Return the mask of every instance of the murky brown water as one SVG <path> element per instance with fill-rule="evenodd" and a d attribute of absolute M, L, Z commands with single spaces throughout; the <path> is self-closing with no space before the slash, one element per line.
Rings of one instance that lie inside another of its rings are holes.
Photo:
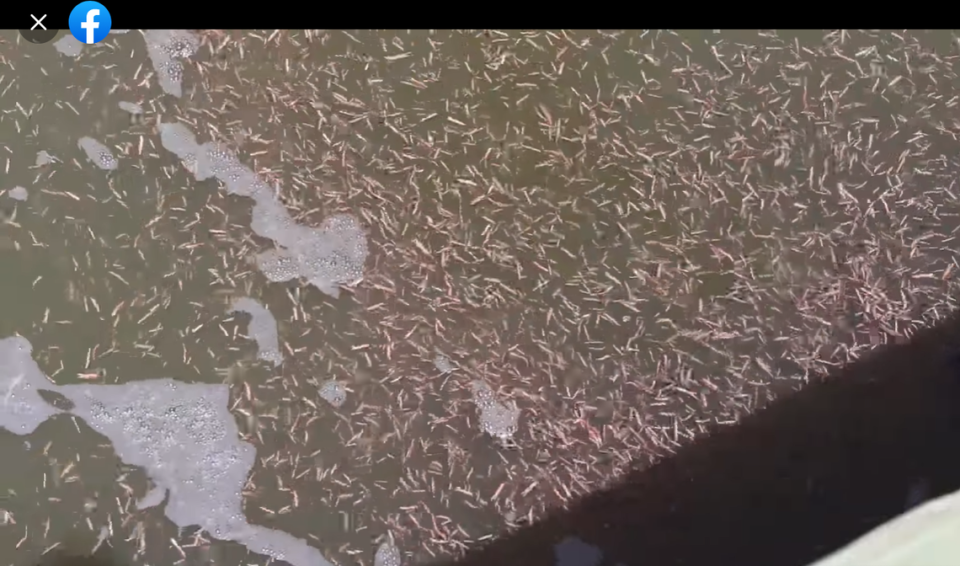
<path fill-rule="evenodd" d="M 717 423 L 726 423 L 803 384 L 808 376 L 934 319 L 953 307 L 957 189 L 956 46 L 950 33 L 690 32 L 266 32 L 205 32 L 179 101 L 156 87 L 140 33 L 116 36 L 73 59 L 5 32 L 0 50 L 0 143 L 5 148 L 3 190 L 25 186 L 27 202 L 0 197 L 7 223 L 0 228 L 3 336 L 20 333 L 32 341 L 40 367 L 57 382 L 117 382 L 161 377 L 231 383 L 238 424 L 259 452 L 245 502 L 248 519 L 307 539 L 340 564 L 371 564 L 376 539 L 390 531 L 410 564 L 452 554 L 607 482 L 633 463 L 646 464 Z M 105 440 L 68 418 L 57 418 L 28 437 L 0 434 L 7 523 L 0 528 L 0 546 L 19 548 L 10 561 L 25 565 L 51 546 L 92 549 L 103 524 L 113 530 L 106 542 L 121 562 L 261 563 L 240 547 L 177 533 L 158 509 L 130 512 L 127 502 L 146 492 L 144 475 L 121 465 Z M 364 281 L 337 299 L 295 284 L 268 284 L 249 260 L 268 245 L 250 231 L 250 202 L 194 180 L 157 142 L 156 121 L 185 120 L 200 138 L 225 140 L 247 164 L 278 185 L 280 197 L 308 225 L 340 210 L 357 214 L 368 227 L 371 252 Z M 258 362 L 241 324 L 225 314 L 229 296 L 253 295 L 276 315 L 288 361 L 278 370 Z M 480 378 L 522 409 L 519 431 L 509 447 L 481 433 L 467 385 Z M 88 135 L 113 148 L 121 166 L 110 174 L 93 166 L 75 144 Z M 353 389 L 345 406 L 333 410 L 318 397 L 317 383 L 340 378 Z M 119 101 L 139 102 L 146 111 L 140 122 L 119 109 Z M 440 352 L 460 367 L 443 375 L 432 364 Z M 40 149 L 60 162 L 33 168 Z"/>

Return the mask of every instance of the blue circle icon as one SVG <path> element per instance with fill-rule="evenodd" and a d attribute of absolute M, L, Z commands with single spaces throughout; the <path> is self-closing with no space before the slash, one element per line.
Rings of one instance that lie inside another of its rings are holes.
<path fill-rule="evenodd" d="M 68 22 L 71 33 L 79 42 L 86 44 L 95 44 L 106 38 L 112 26 L 112 20 L 109 12 L 100 2 L 90 1 L 84 1 L 77 5 L 70 14 Z"/>

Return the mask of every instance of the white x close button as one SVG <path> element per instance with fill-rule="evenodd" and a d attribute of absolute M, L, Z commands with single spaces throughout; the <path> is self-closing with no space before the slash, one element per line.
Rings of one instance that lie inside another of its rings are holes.
<path fill-rule="evenodd" d="M 42 14 L 39 17 L 33 14 L 29 14 L 32 21 L 31 27 L 28 29 L 25 28 L 20 30 L 22 37 L 31 43 L 40 44 L 46 43 L 54 39 L 60 31 L 56 29 L 49 29 L 43 24 L 48 14 Z"/>

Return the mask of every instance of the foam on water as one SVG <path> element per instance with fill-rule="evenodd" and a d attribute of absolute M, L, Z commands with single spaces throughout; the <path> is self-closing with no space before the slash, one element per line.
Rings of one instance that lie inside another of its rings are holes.
<path fill-rule="evenodd" d="M 286 562 L 294 566 L 333 566 L 320 553 L 317 549 L 307 544 L 304 540 L 294 537 L 286 532 L 275 530 L 260 526 L 244 523 L 241 528 L 236 529 L 229 540 L 242 544 L 253 552 Z"/>
<path fill-rule="evenodd" d="M 104 170 L 114 170 L 118 167 L 118 162 L 109 148 L 100 142 L 90 137 L 83 137 L 78 140 L 78 144 L 84 151 L 89 159 L 100 168 Z"/>
<path fill-rule="evenodd" d="M 402 562 L 402 558 L 399 550 L 391 539 L 381 543 L 376 551 L 374 559 L 374 566 L 401 566 Z"/>
<path fill-rule="evenodd" d="M 150 380 L 117 385 L 76 385 L 56 386 L 46 379 L 33 359 L 30 342 L 20 336 L 0 340 L 0 385 L 3 398 L 0 404 L 0 426 L 18 434 L 27 434 L 59 411 L 49 406 L 37 392 L 42 389 L 58 392 L 74 404 L 69 412 L 84 420 L 90 427 L 110 440 L 118 456 L 126 464 L 142 467 L 155 486 L 138 504 L 143 508 L 164 504 L 164 515 L 181 528 L 199 526 L 217 539 L 239 542 L 251 550 L 297 566 L 331 566 L 319 550 L 286 533 L 248 524 L 242 510 L 242 491 L 256 458 L 254 446 L 240 439 L 236 423 L 228 409 L 229 389 L 225 384 L 187 384 L 168 379 Z"/>
<path fill-rule="evenodd" d="M 256 199 L 252 212 L 251 228 L 256 233 L 272 240 L 278 245 L 288 249 L 296 244 L 297 239 L 302 236 L 303 229 L 295 223 L 283 203 L 276 199 L 263 196 Z"/>
<path fill-rule="evenodd" d="M 154 486 L 146 495 L 137 502 L 137 508 L 141 510 L 158 506 L 165 501 L 167 494 L 167 489 L 160 486 Z"/>
<path fill-rule="evenodd" d="M 119 108 L 131 114 L 135 115 L 139 115 L 143 113 L 143 110 L 141 105 L 132 102 L 124 101 L 119 101 Z"/>
<path fill-rule="evenodd" d="M 271 282 L 281 282 L 301 278 L 328 295 L 338 298 L 341 285 L 351 284 L 362 278 L 368 250 L 365 232 L 356 218 L 348 214 L 337 214 L 327 217 L 318 228 L 313 228 L 297 224 L 267 184 L 237 158 L 233 152 L 219 144 L 212 142 L 198 144 L 194 133 L 182 123 L 159 123 L 158 127 L 163 147 L 177 156 L 198 181 L 215 178 L 221 182 L 229 194 L 249 197 L 254 200 L 251 228 L 256 234 L 273 241 L 277 247 L 257 256 L 257 265 Z"/>
<path fill-rule="evenodd" d="M 435 368 L 443 374 L 452 372 L 456 370 L 456 366 L 449 357 L 441 353 L 438 353 L 433 361 Z"/>
<path fill-rule="evenodd" d="M 52 155 L 45 151 L 41 150 L 37 155 L 35 163 L 35 166 L 41 166 L 49 164 L 55 162 L 55 159 Z"/>
<path fill-rule="evenodd" d="M 68 385 L 56 389 L 74 403 L 72 413 L 82 418 L 92 428 L 111 440 L 118 455 L 124 462 L 145 468 L 156 487 L 170 493 L 164 514 L 179 526 L 198 525 L 219 538 L 232 532 L 235 524 L 243 522 L 240 493 L 256 456 L 253 446 L 238 439 L 236 424 L 227 410 L 228 389 L 223 385 L 185 384 L 166 379 L 115 385 Z"/>
<path fill-rule="evenodd" d="M 335 285 L 352 283 L 362 278 L 364 265 L 368 252 L 365 234 L 356 218 L 350 215 L 339 214 L 326 217 L 318 230 L 311 230 L 287 246 L 299 262 L 301 275 L 318 288 L 324 291 L 324 286 L 328 287 L 327 293 L 337 297 L 340 291 Z"/>
<path fill-rule="evenodd" d="M 198 147 L 196 152 L 198 161 L 196 176 L 200 180 L 214 177 L 223 182 L 228 194 L 235 195 L 254 197 L 260 192 L 269 193 L 269 189 L 254 172 L 240 162 L 235 153 L 221 144 L 213 142 L 208 142 Z"/>
<path fill-rule="evenodd" d="M 27 189 L 21 186 L 17 186 L 7 191 L 7 196 L 12 199 L 20 201 L 27 201 L 29 194 Z"/>
<path fill-rule="evenodd" d="M 157 127 L 160 134 L 162 146 L 182 160 L 190 158 L 195 158 L 199 146 L 196 140 L 196 136 L 188 127 L 181 123 L 159 123 Z"/>
<path fill-rule="evenodd" d="M 54 43 L 54 47 L 62 54 L 69 57 L 78 57 L 82 51 L 84 44 L 77 40 L 73 35 L 68 33 L 56 42 Z"/>
<path fill-rule="evenodd" d="M 32 345 L 23 337 L 10 337 L 0 341 L 0 427 L 20 435 L 32 433 L 40 424 L 59 412 L 44 401 L 37 392 L 41 389 L 50 389 L 52 384 L 45 377 L 32 358 Z"/>
<path fill-rule="evenodd" d="M 299 277 L 299 267 L 295 259 L 288 254 L 282 252 L 277 249 L 273 249 L 259 254 L 256 259 L 257 265 L 270 282 L 283 282 L 292 280 Z"/>
<path fill-rule="evenodd" d="M 144 34 L 148 55 L 158 78 L 161 89 L 168 94 L 178 97 L 182 96 L 183 65 L 181 59 L 192 57 L 196 52 L 199 45 L 199 39 L 193 33 L 183 30 L 146 30 Z"/>
<path fill-rule="evenodd" d="M 335 380 L 328 380 L 322 384 L 319 390 L 320 397 L 336 408 L 340 407 L 345 403 L 347 392 L 343 384 Z"/>
<path fill-rule="evenodd" d="M 477 380 L 470 383 L 474 401 L 480 412 L 480 422 L 482 430 L 494 437 L 504 439 L 512 438 L 518 428 L 519 411 L 515 405 L 506 405 L 497 401 L 493 391 L 485 382 Z"/>
<path fill-rule="evenodd" d="M 280 350 L 277 325 L 277 321 L 270 311 L 254 299 L 247 297 L 240 297 L 233 301 L 230 312 L 241 312 L 249 314 L 251 319 L 248 325 L 247 335 L 258 344 L 258 359 L 264 360 L 276 366 L 283 362 L 283 357 Z"/>

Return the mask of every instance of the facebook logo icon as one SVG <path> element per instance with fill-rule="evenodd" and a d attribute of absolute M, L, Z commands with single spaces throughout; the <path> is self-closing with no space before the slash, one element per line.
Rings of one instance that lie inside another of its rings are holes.
<path fill-rule="evenodd" d="M 105 39 L 111 28 L 112 22 L 110 14 L 102 4 L 94 1 L 86 1 L 77 5 L 70 14 L 68 22 L 71 33 L 80 42 L 86 44 L 95 44 Z"/>

